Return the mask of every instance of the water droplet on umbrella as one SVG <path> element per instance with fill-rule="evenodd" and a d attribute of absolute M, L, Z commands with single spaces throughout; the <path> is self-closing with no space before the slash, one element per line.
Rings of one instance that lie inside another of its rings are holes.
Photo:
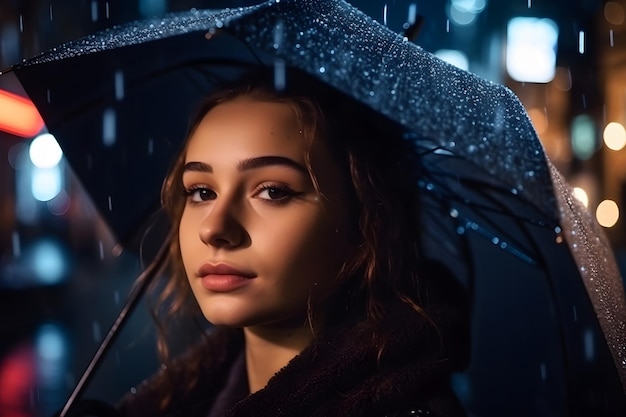
<path fill-rule="evenodd" d="M 321 73 L 325 73 L 326 72 L 326 68 L 323 66 L 322 65 L 319 69 L 320 74 Z M 370 95 L 373 95 L 373 92 L 370 92 Z"/>
<path fill-rule="evenodd" d="M 92 22 L 96 22 L 98 19 L 98 4 L 97 0 L 92 0 L 91 3 L 91 20 Z"/>
<path fill-rule="evenodd" d="M 477 148 L 474 144 L 468 146 L 467 151 L 469 153 L 474 153 L 477 149 Z"/>
<path fill-rule="evenodd" d="M 101 338 L 101 329 L 99 324 L 97 321 L 93 321 L 92 326 L 92 331 L 93 337 L 96 342 L 100 342 Z"/>
<path fill-rule="evenodd" d="M 14 258 L 16 258 L 20 257 L 21 253 L 20 234 L 16 231 L 15 230 L 12 234 L 12 249 Z"/>
<path fill-rule="evenodd" d="M 118 101 L 119 101 L 123 100 L 124 96 L 124 72 L 119 70 L 115 72 L 114 80 L 115 79 L 114 83 L 115 87 L 115 96 Z"/>
<path fill-rule="evenodd" d="M 512 190 L 511 188 L 511 193 L 514 195 L 518 195 L 518 190 L 517 188 L 513 188 Z"/>
<path fill-rule="evenodd" d="M 450 211 L 450 216 L 453 218 L 458 218 L 459 214 L 458 210 L 454 208 L 453 207 Z"/>
<path fill-rule="evenodd" d="M 491 240 L 494 245 L 496 245 L 500 242 L 499 238 L 494 236 Z"/>
<path fill-rule="evenodd" d="M 458 226 L 456 230 L 457 234 L 462 235 L 465 233 L 465 228 L 462 226 Z"/>
<path fill-rule="evenodd" d="M 116 139 L 116 114 L 114 109 L 110 108 L 104 111 L 103 116 L 103 121 L 102 128 L 103 126 L 102 136 L 103 142 L 105 146 L 110 147 L 115 143 Z"/>

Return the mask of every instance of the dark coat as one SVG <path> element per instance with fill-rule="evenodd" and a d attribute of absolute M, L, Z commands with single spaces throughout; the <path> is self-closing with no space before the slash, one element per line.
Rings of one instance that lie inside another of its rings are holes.
<path fill-rule="evenodd" d="M 339 325 L 329 329 L 271 379 L 265 388 L 248 396 L 243 359 L 243 339 L 241 330 L 220 329 L 208 338 L 208 342 L 179 359 L 170 369 L 173 387 L 167 390 L 172 393 L 172 402 L 166 411 L 159 411 L 158 403 L 167 394 L 156 382 L 168 374 L 164 372 L 143 384 L 123 401 L 120 409 L 126 417 L 159 416 L 212 417 L 216 414 L 228 416 L 378 416 L 464 416 L 465 412 L 449 387 L 449 377 L 452 371 L 465 365 L 468 343 L 466 307 L 462 298 L 448 298 L 449 302 L 441 302 L 440 298 L 434 296 L 436 308 L 428 311 L 437 323 L 437 330 L 405 303 L 397 303 L 385 324 L 394 334 L 385 347 L 382 359 L 378 359 L 379 347 L 373 341 L 371 328 L 363 325 Z M 206 358 L 194 370 L 184 366 L 186 359 L 201 354 Z M 437 279 L 437 286 L 449 294 L 451 287 Z M 198 379 L 191 391 L 184 388 L 193 377 Z"/>

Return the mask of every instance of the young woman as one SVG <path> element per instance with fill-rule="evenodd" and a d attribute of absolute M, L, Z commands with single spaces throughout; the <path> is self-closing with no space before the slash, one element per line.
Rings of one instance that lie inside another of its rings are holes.
<path fill-rule="evenodd" d="M 393 416 L 408 415 L 459 416 L 465 413 L 449 386 L 450 373 L 465 366 L 468 358 L 468 304 L 464 291 L 443 266 L 421 258 L 418 243 L 416 184 L 418 156 L 396 125 L 339 93 L 293 70 L 287 74 L 287 88 L 276 92 L 271 82 L 273 75 L 260 70 L 236 84 L 219 90 L 208 98 L 192 126 L 191 133 L 164 184 L 162 200 L 174 226 L 170 236 L 170 269 L 160 300 L 168 300 L 172 315 L 198 308 L 211 326 L 201 341 L 124 399 L 119 409 L 126 416 Z"/>

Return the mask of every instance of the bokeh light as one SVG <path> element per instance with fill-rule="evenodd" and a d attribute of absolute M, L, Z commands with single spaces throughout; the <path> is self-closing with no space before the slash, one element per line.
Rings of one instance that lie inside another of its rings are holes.
<path fill-rule="evenodd" d="M 574 197 L 575 197 L 580 201 L 582 202 L 585 207 L 588 207 L 589 201 L 588 195 L 586 191 L 583 188 L 579 187 L 574 187 L 573 190 Z"/>
<path fill-rule="evenodd" d="M 509 21 L 507 29 L 506 69 L 511 78 L 520 82 L 548 83 L 554 78 L 556 69 L 556 51 L 558 36 L 558 27 L 553 20 L 545 18 L 516 17 Z"/>
<path fill-rule="evenodd" d="M 603 200 L 598 206 L 596 210 L 596 218 L 599 224 L 604 227 L 609 228 L 613 227 L 619 219 L 619 208 L 616 202 L 612 200 Z"/>
<path fill-rule="evenodd" d="M 50 168 L 42 168 L 34 167 L 32 172 L 31 189 L 32 194 L 35 199 L 42 202 L 46 202 L 55 198 L 62 191 L 62 180 L 61 171 L 58 165 Z"/>
<path fill-rule="evenodd" d="M 572 122 L 571 129 L 571 137 L 572 151 L 577 158 L 581 160 L 587 160 L 595 153 L 598 147 L 596 136 L 596 129 L 594 121 L 592 117 L 586 114 L 582 114 L 575 117 Z"/>
<path fill-rule="evenodd" d="M 29 155 L 32 162 L 36 167 L 43 168 L 50 168 L 56 166 L 60 161 L 63 155 L 63 153 L 58 143 L 53 135 L 46 133 L 36 137 L 31 143 L 29 149 Z"/>
<path fill-rule="evenodd" d="M 621 25 L 624 21 L 624 9 L 622 5 L 616 2 L 610 1 L 605 4 L 604 9 L 604 16 L 607 21 L 608 22 L 614 25 Z"/>
<path fill-rule="evenodd" d="M 615 122 L 609 122 L 605 128 L 603 133 L 603 137 L 605 145 L 610 149 L 616 151 L 623 149 L 626 145 L 626 130 L 622 124 Z"/>
<path fill-rule="evenodd" d="M 436 50 L 435 55 L 441 59 L 461 69 L 465 70 L 469 70 L 469 61 L 467 56 L 463 52 L 458 50 L 445 49 L 441 49 L 437 51 Z"/>

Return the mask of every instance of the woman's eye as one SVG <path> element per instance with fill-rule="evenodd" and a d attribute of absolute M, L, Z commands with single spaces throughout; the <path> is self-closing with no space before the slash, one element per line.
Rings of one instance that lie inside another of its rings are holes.
<path fill-rule="evenodd" d="M 206 188 L 194 188 L 186 190 L 186 194 L 189 200 L 196 203 L 200 202 L 209 201 L 215 199 L 216 194 L 213 190 Z"/>
<path fill-rule="evenodd" d="M 287 187 L 281 186 L 269 186 L 261 188 L 261 191 L 256 196 L 262 199 L 272 201 L 276 201 L 285 200 L 292 197 L 296 194 L 294 191 Z"/>

